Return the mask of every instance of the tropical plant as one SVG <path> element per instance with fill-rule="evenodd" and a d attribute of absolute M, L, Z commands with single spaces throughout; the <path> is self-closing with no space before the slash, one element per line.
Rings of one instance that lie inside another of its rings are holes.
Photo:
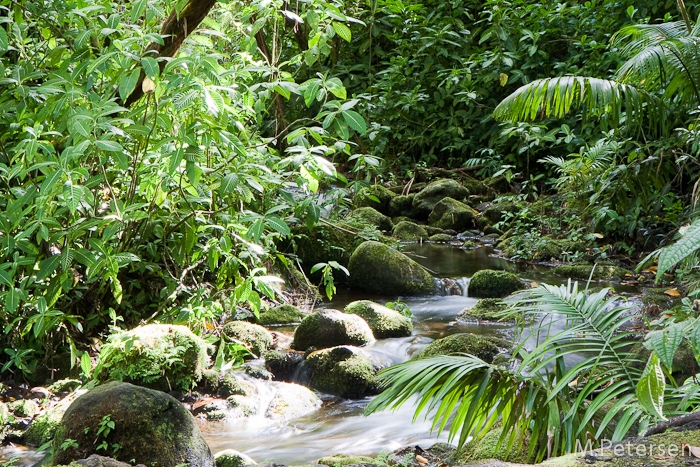
<path fill-rule="evenodd" d="M 528 458 L 538 461 L 546 457 L 573 452 L 578 441 L 585 445 L 588 438 L 598 442 L 602 439 L 622 440 L 631 430 L 642 431 L 651 423 L 671 414 L 682 413 L 699 402 L 697 385 L 667 389 L 658 356 L 652 355 L 646 367 L 629 352 L 633 337 L 625 328 L 631 318 L 629 307 L 615 306 L 606 289 L 590 294 L 570 284 L 558 287 L 543 285 L 534 289 L 507 314 L 525 313 L 537 323 L 516 348 L 512 363 L 523 360 L 514 367 L 488 363 L 470 355 L 444 356 L 410 361 L 384 370 L 380 375 L 387 389 L 369 404 L 367 413 L 387 408 L 395 409 L 417 396 L 416 419 L 421 413 L 433 418 L 433 429 L 441 431 L 449 425 L 450 439 L 457 438 L 460 447 L 472 436 L 478 439 L 500 422 L 504 428 L 497 444 L 521 448 L 526 432 L 532 441 L 527 452 Z M 528 343 L 535 341 L 535 348 L 527 352 Z"/>

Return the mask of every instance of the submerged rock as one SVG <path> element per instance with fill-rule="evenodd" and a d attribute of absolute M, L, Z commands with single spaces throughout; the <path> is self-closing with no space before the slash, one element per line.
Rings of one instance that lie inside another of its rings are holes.
<path fill-rule="evenodd" d="M 176 389 L 186 392 L 192 389 L 201 378 L 208 361 L 206 341 L 193 334 L 186 326 L 161 324 L 152 324 L 138 327 L 130 331 L 114 334 L 109 337 L 109 343 L 102 347 L 100 354 L 100 364 L 95 370 L 95 379 L 99 382 L 110 380 L 124 381 L 164 391 Z"/>
<path fill-rule="evenodd" d="M 484 298 L 502 298 L 524 288 L 524 284 L 515 274 L 505 271 L 499 271 L 486 269 L 476 272 L 472 277 L 469 283 L 468 290 L 468 294 L 473 297 Z"/>
<path fill-rule="evenodd" d="M 349 346 L 340 346 L 322 350 L 311 353 L 307 358 L 305 362 L 309 387 L 322 392 L 347 398 L 361 398 L 379 393 L 380 389 L 376 374 L 382 369 L 383 365 L 360 348 Z"/>
<path fill-rule="evenodd" d="M 419 241 L 422 239 L 427 239 L 429 236 L 426 230 L 423 226 L 410 221 L 403 221 L 395 225 L 393 232 L 394 237 L 403 242 L 410 242 Z"/>
<path fill-rule="evenodd" d="M 384 231 L 390 231 L 393 226 L 391 219 L 387 216 L 381 213 L 372 207 L 361 207 L 353 211 L 348 215 L 348 219 L 357 219 L 366 224 L 375 226 L 378 229 Z"/>
<path fill-rule="evenodd" d="M 432 226 L 444 229 L 453 229 L 457 231 L 461 231 L 475 227 L 475 221 L 476 215 L 473 210 L 469 206 L 454 199 L 448 197 L 441 200 L 437 203 L 428 218 L 428 222 Z"/>
<path fill-rule="evenodd" d="M 474 306 L 465 308 L 458 313 L 457 317 L 458 321 L 468 322 L 471 321 L 498 321 L 499 319 L 498 314 L 508 308 L 509 306 L 506 302 L 499 298 L 486 298 L 478 300 Z"/>
<path fill-rule="evenodd" d="M 350 284 L 354 289 L 391 295 L 418 295 L 434 293 L 435 288 L 432 276 L 422 267 L 407 256 L 379 242 L 368 241 L 361 244 L 352 255 L 349 265 L 350 277 Z"/>
<path fill-rule="evenodd" d="M 273 344 L 273 340 L 272 336 L 264 327 L 244 321 L 232 321 L 225 324 L 222 331 L 227 337 L 237 340 L 247 345 L 252 353 L 257 357 L 262 356 L 267 350 L 271 348 Z"/>
<path fill-rule="evenodd" d="M 461 353 L 469 354 L 481 359 L 490 364 L 497 355 L 501 353 L 501 349 L 509 349 L 513 347 L 513 343 L 507 340 L 491 336 L 482 336 L 466 333 L 456 334 L 434 341 L 430 344 L 417 355 L 417 358 L 424 358 L 442 355 L 449 355 Z"/>
<path fill-rule="evenodd" d="M 451 198 L 458 201 L 463 199 L 469 196 L 469 191 L 454 180 L 445 179 L 432 182 L 415 195 L 412 204 L 413 211 L 418 218 L 427 218 L 439 202 L 445 198 Z"/>
<path fill-rule="evenodd" d="M 371 329 L 375 338 L 407 337 L 411 335 L 413 328 L 411 319 L 394 310 L 376 303 L 366 300 L 351 302 L 344 309 L 345 313 L 356 314 L 365 320 Z"/>
<path fill-rule="evenodd" d="M 59 447 L 68 439 L 73 439 L 78 446 L 53 450 L 52 465 L 66 464 L 75 459 L 84 458 L 94 453 L 103 440 L 107 445 L 107 453 L 112 452 L 117 460 L 148 465 L 173 466 L 187 462 L 192 467 L 214 467 L 214 461 L 208 446 L 190 413 L 177 400 L 165 393 L 121 382 L 110 382 L 91 390 L 74 401 L 64 415 L 53 442 Z M 107 432 L 100 430 L 106 419 L 115 425 Z"/>
<path fill-rule="evenodd" d="M 304 351 L 312 347 L 320 349 L 343 345 L 363 345 L 375 339 L 367 323 L 360 316 L 344 313 L 338 310 L 328 309 L 310 315 L 305 318 L 296 330 L 292 344 L 292 349 Z"/>

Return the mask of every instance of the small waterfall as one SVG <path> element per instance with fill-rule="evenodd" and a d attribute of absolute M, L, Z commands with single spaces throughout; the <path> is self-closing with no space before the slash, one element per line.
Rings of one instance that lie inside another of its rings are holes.
<path fill-rule="evenodd" d="M 460 278 L 455 281 L 460 287 L 462 291 L 462 296 L 464 297 L 468 297 L 468 288 L 470 280 L 470 278 L 464 277 Z"/>

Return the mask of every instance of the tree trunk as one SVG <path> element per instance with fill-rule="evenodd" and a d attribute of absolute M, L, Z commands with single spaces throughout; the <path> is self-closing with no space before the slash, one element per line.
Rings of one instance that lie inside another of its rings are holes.
<path fill-rule="evenodd" d="M 156 57 L 174 57 L 184 41 L 197 27 L 206 16 L 215 4 L 217 0 L 189 0 L 178 16 L 174 8 L 163 24 L 160 34 L 165 36 L 163 45 L 155 42 L 150 44 L 146 49 L 148 51 L 157 51 Z M 138 83 L 134 91 L 128 97 L 123 105 L 128 107 L 138 100 L 143 96 L 142 84 L 146 76 L 142 69 Z M 164 60 L 159 63 L 161 73 L 166 65 Z"/>

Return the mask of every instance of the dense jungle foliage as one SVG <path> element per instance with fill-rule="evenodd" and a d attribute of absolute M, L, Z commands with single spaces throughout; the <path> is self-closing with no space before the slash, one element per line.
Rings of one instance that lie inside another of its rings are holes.
<path fill-rule="evenodd" d="M 695 218 L 700 148 L 697 142 L 700 69 L 696 2 L 615 0 L 565 1 L 484 0 L 405 2 L 398 0 L 339 1 L 89 0 L 0 0 L 0 243 L 2 250 L 0 277 L 2 371 L 30 378 L 75 365 L 109 326 L 127 326 L 153 321 L 186 324 L 195 332 L 216 342 L 218 326 L 229 316 L 258 312 L 285 293 L 311 282 L 333 291 L 332 273 L 340 264 L 300 264 L 294 250 L 295 235 L 328 226 L 351 207 L 354 193 L 372 184 L 425 181 L 445 171 L 491 181 L 515 203 L 541 199 L 556 215 L 525 209 L 514 214 L 513 227 L 526 239 L 551 234 L 602 241 L 597 254 L 640 256 L 672 241 L 679 228 Z M 698 241 L 694 237 L 685 254 L 673 256 L 679 278 L 693 281 Z M 587 79 L 549 80 L 564 75 Z"/>

